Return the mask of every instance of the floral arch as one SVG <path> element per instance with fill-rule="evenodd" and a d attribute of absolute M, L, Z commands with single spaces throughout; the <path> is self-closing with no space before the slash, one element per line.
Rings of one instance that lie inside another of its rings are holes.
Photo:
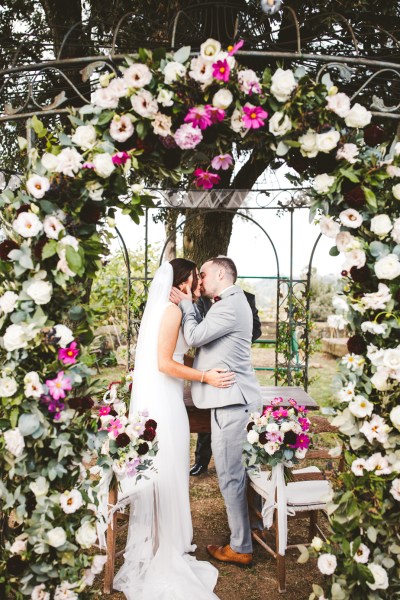
<path fill-rule="evenodd" d="M 90 104 L 70 111 L 71 130 L 48 131 L 36 117 L 31 121 L 38 140 L 37 147 L 28 149 L 25 175 L 20 190 L 5 189 L 0 199 L 7 238 L 0 244 L 1 268 L 0 327 L 2 365 L 0 388 L 2 407 L 0 426 L 2 477 L 0 484 L 3 524 L 0 588 L 2 597 L 50 600 L 89 598 L 92 581 L 103 561 L 89 551 L 96 538 L 95 522 L 96 496 L 88 469 L 96 446 L 97 419 L 90 413 L 97 384 L 91 381 L 90 332 L 91 313 L 85 302 L 83 283 L 99 270 L 101 256 L 106 253 L 107 236 L 96 226 L 101 220 L 112 220 L 117 206 L 137 220 L 152 199 L 143 193 L 142 182 L 167 179 L 179 186 L 209 189 L 219 185 L 221 173 L 235 168 L 234 148 L 258 148 L 258 159 L 283 158 L 306 178 L 315 175 L 311 195 L 311 214 L 318 217 L 322 233 L 332 238 L 332 253 L 344 252 L 343 287 L 347 318 L 353 331 L 346 357 L 341 361 L 336 420 L 345 450 L 346 470 L 338 481 L 330 512 L 332 534 L 329 543 L 317 548 L 319 569 L 330 577 L 324 590 L 314 591 L 317 596 L 335 599 L 395 598 L 399 595 L 400 435 L 399 383 L 400 379 L 399 307 L 400 297 L 400 185 L 400 143 L 388 143 L 379 127 L 370 124 L 372 113 L 337 90 L 327 77 L 320 83 L 303 69 L 256 72 L 239 65 L 234 57 L 241 43 L 223 52 L 218 41 L 206 40 L 199 55 L 191 56 L 189 47 L 175 52 L 140 50 L 139 54 L 128 58 L 118 74 L 104 74 Z"/>

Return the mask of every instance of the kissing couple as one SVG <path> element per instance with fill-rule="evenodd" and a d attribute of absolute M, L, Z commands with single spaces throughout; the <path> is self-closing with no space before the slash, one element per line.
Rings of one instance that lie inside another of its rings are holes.
<path fill-rule="evenodd" d="M 155 459 L 156 474 L 143 484 L 139 482 L 132 496 L 127 544 L 124 556 L 125 562 L 115 578 L 114 588 L 123 592 L 128 600 L 214 600 L 218 598 L 213 591 L 218 577 L 218 570 L 207 561 L 198 561 L 192 554 L 197 547 L 191 543 L 193 534 L 189 498 L 189 461 L 190 433 L 187 412 L 183 401 L 184 381 L 190 381 L 193 401 L 198 408 L 211 409 L 212 448 L 221 492 L 225 502 L 230 532 L 229 544 L 222 546 L 209 545 L 206 550 L 214 559 L 246 566 L 252 562 L 252 539 L 246 498 L 247 476 L 242 460 L 242 449 L 249 415 L 261 408 L 261 392 L 251 365 L 250 355 L 253 321 L 252 311 L 242 289 L 236 285 L 237 271 L 234 262 L 226 256 L 208 259 L 199 270 L 193 262 L 178 258 L 163 264 L 157 271 L 151 285 L 138 337 L 130 409 L 130 416 L 146 408 L 158 424 L 159 451 Z M 201 295 L 214 299 L 213 305 L 202 320 L 195 303 Z M 184 365 L 184 355 L 191 346 L 197 349 L 193 367 Z"/>

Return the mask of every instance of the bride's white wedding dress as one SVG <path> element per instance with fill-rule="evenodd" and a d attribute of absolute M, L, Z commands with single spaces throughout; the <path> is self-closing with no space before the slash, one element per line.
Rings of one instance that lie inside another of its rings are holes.
<path fill-rule="evenodd" d="M 157 366 L 157 353 L 158 333 L 162 316 L 167 309 L 169 293 L 172 285 L 172 266 L 166 262 L 157 272 L 150 289 L 149 297 L 141 325 L 136 353 L 130 414 L 148 408 L 150 418 L 156 419 L 159 444 L 159 451 L 155 460 L 156 472 L 152 473 L 149 480 L 141 480 L 133 488 L 128 536 L 124 564 L 114 579 L 114 588 L 123 592 L 128 600 L 216 600 L 217 596 L 213 592 L 219 572 L 210 563 L 198 560 L 188 554 L 197 548 L 192 543 L 192 525 L 189 498 L 189 455 L 190 435 L 188 418 L 183 399 L 183 381 L 160 373 Z M 188 348 L 180 329 L 173 360 L 183 363 L 183 357 Z"/>

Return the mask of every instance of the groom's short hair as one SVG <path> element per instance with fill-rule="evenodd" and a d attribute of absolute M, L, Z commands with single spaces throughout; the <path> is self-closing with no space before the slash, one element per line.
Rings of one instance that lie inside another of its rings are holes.
<path fill-rule="evenodd" d="M 225 270 L 230 276 L 233 280 L 233 283 L 235 283 L 237 279 L 237 269 L 235 264 L 232 259 L 222 255 L 217 255 L 219 256 L 211 258 L 206 262 L 211 262 L 218 265 L 220 267 L 224 268 Z"/>

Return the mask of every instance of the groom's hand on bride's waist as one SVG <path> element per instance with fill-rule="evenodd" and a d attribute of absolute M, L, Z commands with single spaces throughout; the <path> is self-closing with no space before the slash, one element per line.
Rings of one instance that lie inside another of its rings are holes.
<path fill-rule="evenodd" d="M 187 300 L 191 302 L 192 302 L 192 294 L 190 289 L 185 288 L 186 293 L 175 287 L 174 286 L 171 290 L 169 300 L 177 305 L 183 300 Z"/>

